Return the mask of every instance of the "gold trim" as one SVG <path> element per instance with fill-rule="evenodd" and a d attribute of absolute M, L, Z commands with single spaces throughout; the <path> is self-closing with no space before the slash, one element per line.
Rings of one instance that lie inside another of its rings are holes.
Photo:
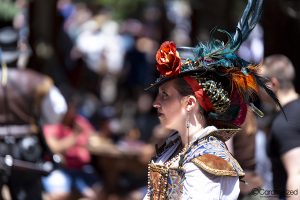
<path fill-rule="evenodd" d="M 154 200 L 166 200 L 167 195 L 168 179 L 168 168 L 167 168 L 164 166 L 159 165 L 152 163 L 151 162 L 148 166 L 148 190 L 147 195 L 149 195 L 149 199 Z M 151 188 L 151 193 L 150 191 Z"/>
<path fill-rule="evenodd" d="M 164 174 L 167 174 L 168 173 L 168 169 L 164 166 L 152 163 L 150 163 L 149 166 L 152 171 L 157 172 Z"/>
<path fill-rule="evenodd" d="M 235 171 L 224 170 L 216 169 L 209 167 L 203 162 L 200 160 L 196 158 L 192 159 L 191 162 L 195 164 L 197 166 L 209 173 L 217 176 L 231 176 L 235 177 L 240 176 L 244 176 L 245 174 L 245 173 L 241 171 L 241 173 L 240 171 L 238 175 Z"/>
<path fill-rule="evenodd" d="M 243 129 L 239 128 L 236 128 L 234 129 L 219 129 L 215 131 L 213 131 L 208 135 L 213 136 L 214 136 L 223 141 L 224 142 L 228 140 Z"/>

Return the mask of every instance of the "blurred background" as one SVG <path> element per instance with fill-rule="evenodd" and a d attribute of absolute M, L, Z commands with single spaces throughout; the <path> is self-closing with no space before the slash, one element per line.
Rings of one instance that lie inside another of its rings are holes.
<path fill-rule="evenodd" d="M 160 43 L 166 40 L 175 40 L 178 45 L 195 45 L 199 41 L 207 40 L 211 28 L 218 27 L 233 32 L 237 22 L 247 1 L 233 0 L 166 0 L 162 1 L 154 0 L 73 0 L 50 0 L 46 1 L 38 0 L 1 0 L 0 9 L 0 27 L 12 25 L 19 30 L 21 37 L 30 49 L 28 67 L 49 75 L 54 78 L 56 85 L 70 84 L 75 87 L 90 90 L 100 96 L 99 85 L 90 85 L 94 79 L 93 75 L 110 73 L 118 76 L 118 81 L 131 82 L 137 81 L 137 85 L 141 87 L 152 81 L 141 78 L 138 74 L 134 75 L 135 80 L 127 76 L 133 76 L 128 71 L 128 65 L 125 56 L 134 44 L 138 44 L 138 50 L 147 55 L 146 61 L 149 65 L 153 64 L 153 54 Z M 265 0 L 260 26 L 253 36 L 255 42 L 249 42 L 244 49 L 242 55 L 245 59 L 259 61 L 259 56 L 265 56 L 276 53 L 282 53 L 288 56 L 296 66 L 300 65 L 300 60 L 297 49 L 300 43 L 300 2 L 296 0 Z M 78 72 L 86 67 L 91 71 L 84 74 Z M 81 81 L 84 75 L 90 78 Z M 147 74 L 154 68 L 149 66 Z M 106 61 L 108 64 L 107 69 L 103 66 Z M 145 79 L 152 79 L 148 74 Z M 106 58 L 108 54 L 114 58 Z M 255 48 L 261 48 L 253 53 Z M 141 79 L 146 83 L 140 84 Z"/>
<path fill-rule="evenodd" d="M 18 45 L 21 52 L 18 62 L 19 67 L 29 68 L 51 77 L 56 85 L 62 92 L 71 90 L 81 98 L 76 111 L 91 123 L 98 135 L 90 139 L 89 150 L 93 156 L 93 164 L 97 170 L 105 186 L 108 199 L 141 199 L 147 182 L 147 163 L 153 154 L 153 146 L 164 139 L 168 133 L 160 127 L 155 111 L 151 106 L 155 93 L 145 93 L 144 88 L 154 81 L 157 75 L 155 71 L 155 53 L 161 43 L 166 40 L 173 40 L 179 46 L 195 46 L 198 41 L 208 41 L 210 30 L 216 27 L 233 32 L 247 2 L 239 0 L 62 0 L 0 0 L 0 28 L 10 26 L 14 27 L 18 31 L 19 37 Z M 300 75 L 300 58 L 298 50 L 300 46 L 300 0 L 265 0 L 261 21 L 240 49 L 238 53 L 245 59 L 252 62 L 260 63 L 264 57 L 276 53 L 284 54 L 290 58 L 296 67 L 296 75 Z M 300 92 L 300 80 L 296 79 L 295 87 Z"/>

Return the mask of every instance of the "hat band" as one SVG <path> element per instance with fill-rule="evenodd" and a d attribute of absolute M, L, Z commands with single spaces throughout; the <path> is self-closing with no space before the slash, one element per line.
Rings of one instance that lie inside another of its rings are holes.
<path fill-rule="evenodd" d="M 200 105 L 204 110 L 208 112 L 209 111 L 213 111 L 214 109 L 213 104 L 212 104 L 210 99 L 205 92 L 201 86 L 196 79 L 189 76 L 184 76 L 184 79 L 192 89 L 197 100 Z"/>

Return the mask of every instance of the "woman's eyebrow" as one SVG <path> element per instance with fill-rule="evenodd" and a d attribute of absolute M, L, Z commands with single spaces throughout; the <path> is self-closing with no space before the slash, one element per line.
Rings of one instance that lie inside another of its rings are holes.
<path fill-rule="evenodd" d="M 166 89 L 162 87 L 162 88 L 159 89 L 159 92 L 166 92 Z"/>

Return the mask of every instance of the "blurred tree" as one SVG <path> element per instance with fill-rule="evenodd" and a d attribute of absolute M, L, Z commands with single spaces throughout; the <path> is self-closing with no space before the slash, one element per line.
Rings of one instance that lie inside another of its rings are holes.
<path fill-rule="evenodd" d="M 15 2 L 12 0 L 0 0 L 0 25 L 1 27 L 6 26 L 10 26 L 12 21 L 14 17 L 19 11 L 19 9 L 15 6 Z"/>
<path fill-rule="evenodd" d="M 32 49 L 32 53 L 28 63 L 28 67 L 40 72 L 48 75 L 53 78 L 54 82 L 59 85 L 61 83 L 65 80 L 64 74 L 62 71 L 62 64 L 58 58 L 57 51 L 58 53 L 57 47 L 58 37 L 59 39 L 62 29 L 62 20 L 57 11 L 57 0 L 31 0 L 29 4 L 29 29 L 30 34 L 29 37 L 29 43 Z"/>
<path fill-rule="evenodd" d="M 94 12 L 101 10 L 101 8 L 111 11 L 112 16 L 115 20 L 122 21 L 127 19 L 134 18 L 141 20 L 147 28 L 152 30 L 145 35 L 149 36 L 158 41 L 163 41 L 169 39 L 170 33 L 170 23 L 167 19 L 167 14 L 166 7 L 168 1 L 174 1 L 172 0 L 73 0 L 78 3 L 81 2 L 89 6 L 90 9 Z M 154 35 L 151 33 L 156 32 Z"/>
<path fill-rule="evenodd" d="M 1 20 L 3 20 L 7 21 L 12 20 L 15 15 L 19 12 L 19 9 L 15 6 L 15 2 L 11 0 L 0 0 L 0 16 Z"/>
<path fill-rule="evenodd" d="M 144 10 L 140 8 L 144 8 L 146 4 L 153 2 L 157 2 L 160 0 L 75 0 L 75 2 L 82 2 L 88 4 L 92 4 L 102 6 L 107 8 L 111 8 L 114 12 L 113 13 L 113 17 L 116 19 L 124 19 L 130 17 L 140 17 L 141 13 Z"/>

